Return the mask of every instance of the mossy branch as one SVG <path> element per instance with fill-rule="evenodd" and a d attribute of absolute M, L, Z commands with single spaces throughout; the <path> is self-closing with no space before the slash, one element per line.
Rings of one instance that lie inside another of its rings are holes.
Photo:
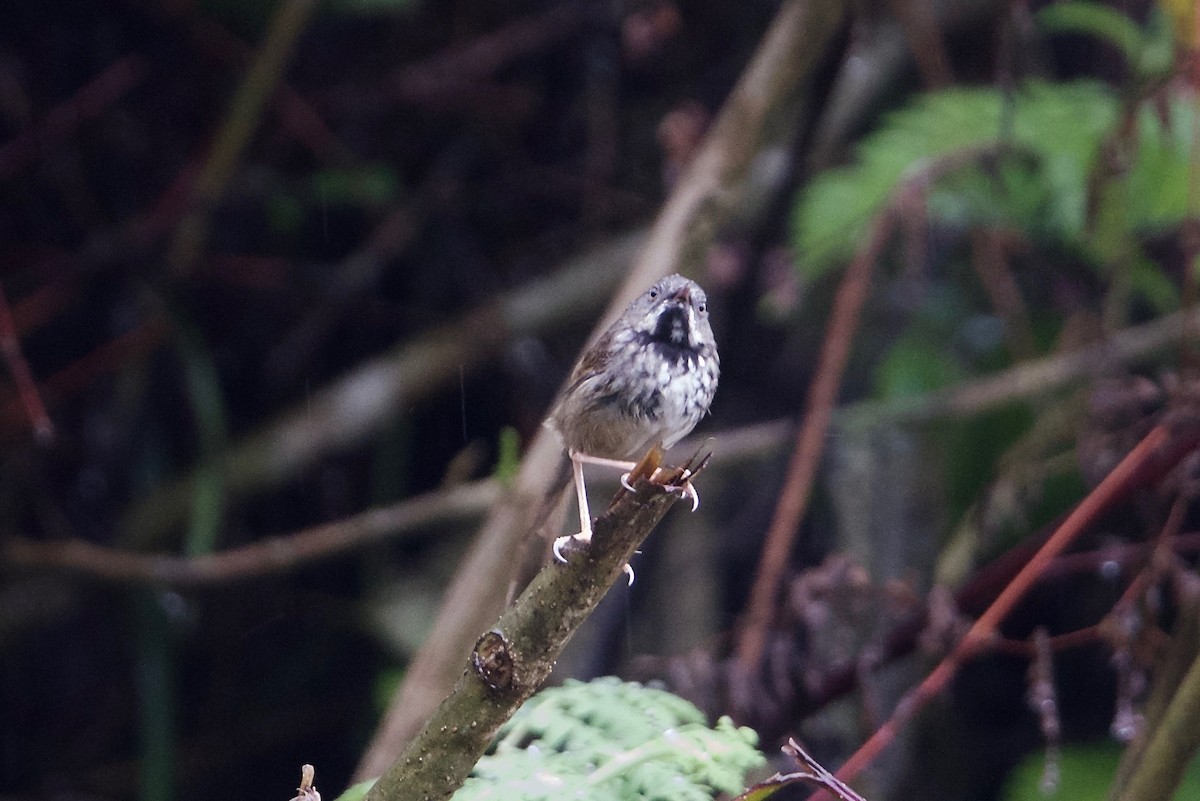
<path fill-rule="evenodd" d="M 634 493 L 621 492 L 608 510 L 595 522 L 592 543 L 585 549 L 570 551 L 567 564 L 549 563 L 491 629 L 478 640 L 455 687 L 403 753 L 370 790 L 365 801 L 399 801 L 449 798 L 465 780 L 501 725 L 543 684 L 568 640 L 604 596 L 647 535 L 680 496 L 668 489 L 680 487 L 684 473 L 680 468 L 666 469 L 650 480 L 644 476 L 654 471 L 645 459 L 633 478 Z"/>

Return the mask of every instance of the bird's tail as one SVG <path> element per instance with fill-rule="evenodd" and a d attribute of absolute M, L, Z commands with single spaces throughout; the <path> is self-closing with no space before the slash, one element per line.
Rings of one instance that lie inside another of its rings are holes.
<path fill-rule="evenodd" d="M 573 494 L 569 492 L 571 485 L 571 463 L 564 453 L 553 475 L 541 497 L 528 529 L 530 533 L 525 539 L 519 566 L 508 591 L 507 602 L 511 602 L 536 574 L 546 562 L 554 539 L 562 533 L 569 501 Z"/>

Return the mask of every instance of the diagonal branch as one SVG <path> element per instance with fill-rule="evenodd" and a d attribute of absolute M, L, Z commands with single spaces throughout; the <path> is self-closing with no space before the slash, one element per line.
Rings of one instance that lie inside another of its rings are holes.
<path fill-rule="evenodd" d="M 653 471 L 652 459 L 645 459 L 633 473 L 634 494 L 622 492 L 609 509 L 595 523 L 592 544 L 584 551 L 572 552 L 567 564 L 548 563 L 491 629 L 477 640 L 466 667 L 453 689 L 401 755 L 369 791 L 365 801 L 399 801 L 449 798 L 466 778 L 498 729 L 546 680 L 564 646 L 618 577 L 637 548 L 680 495 L 666 490 L 683 486 L 683 471 L 677 467 L 662 472 L 652 481 L 644 477 Z"/>
<path fill-rule="evenodd" d="M 0 355 L 6 363 L 17 387 L 19 396 L 37 437 L 41 442 L 49 442 L 54 436 L 54 426 L 48 415 L 29 366 L 22 352 L 12 313 L 2 287 L 0 287 Z"/>

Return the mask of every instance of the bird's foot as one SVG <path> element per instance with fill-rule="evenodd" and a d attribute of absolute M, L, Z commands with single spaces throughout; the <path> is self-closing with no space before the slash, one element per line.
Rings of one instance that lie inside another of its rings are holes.
<path fill-rule="evenodd" d="M 567 559 L 562 550 L 570 541 L 584 545 L 590 544 L 591 540 L 591 536 L 590 532 L 580 532 L 573 535 L 569 535 L 556 538 L 552 545 L 552 551 L 556 561 L 564 564 L 567 563 Z M 634 583 L 635 575 L 634 571 L 631 565 L 627 563 L 622 567 L 622 571 L 627 577 L 629 587 Z"/>
<path fill-rule="evenodd" d="M 699 509 L 700 501 L 698 492 L 692 484 L 690 480 L 693 474 L 689 469 L 684 469 L 679 483 L 672 484 L 666 487 L 666 491 L 677 493 L 684 498 L 690 498 L 692 503 L 692 511 L 694 512 Z"/>
<path fill-rule="evenodd" d="M 690 477 L 694 474 L 689 470 L 685 469 L 681 478 L 682 483 L 669 485 L 664 487 L 665 491 L 679 493 L 682 497 L 691 499 L 693 512 L 698 509 L 700 502 L 698 492 L 690 482 Z M 620 477 L 620 484 L 626 490 L 632 493 L 635 489 L 630 482 L 630 472 L 625 472 Z M 654 473 L 656 474 L 661 471 L 661 468 Z"/>
<path fill-rule="evenodd" d="M 562 552 L 562 548 L 569 542 L 574 541 L 584 546 L 590 544 L 591 540 L 591 531 L 582 531 L 572 535 L 561 536 L 555 539 L 552 546 L 552 551 L 555 558 L 558 562 L 566 564 L 567 560 Z"/>

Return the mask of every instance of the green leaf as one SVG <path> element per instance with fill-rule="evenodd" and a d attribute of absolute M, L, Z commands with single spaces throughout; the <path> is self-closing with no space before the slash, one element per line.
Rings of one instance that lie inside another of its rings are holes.
<path fill-rule="evenodd" d="M 375 783 L 377 779 L 370 779 L 353 785 L 348 788 L 335 799 L 335 801 L 362 801 L 366 794 Z"/>
<path fill-rule="evenodd" d="M 392 200 L 399 193 L 400 181 L 394 170 L 386 166 L 375 165 L 352 170 L 331 169 L 315 172 L 310 179 L 314 194 L 320 202 L 335 206 L 348 205 L 378 207 Z"/>
<path fill-rule="evenodd" d="M 497 463 L 493 472 L 495 477 L 506 486 L 511 485 L 517 474 L 520 464 L 520 437 L 516 429 L 510 426 L 505 426 L 499 431 Z"/>
<path fill-rule="evenodd" d="M 1143 254 L 1139 252 L 1132 257 L 1128 266 L 1130 287 L 1135 295 L 1145 301 L 1155 314 L 1164 314 L 1179 308 L 1181 299 L 1178 287 L 1168 274 Z"/>
<path fill-rule="evenodd" d="M 1139 110 L 1137 151 L 1128 175 L 1129 219 L 1134 228 L 1151 232 L 1158 232 L 1178 225 L 1186 218 L 1197 213 L 1192 192 L 1192 144 L 1197 132 L 1198 105 L 1183 94 L 1176 93 L 1169 96 L 1164 113 L 1147 103 Z"/>
<path fill-rule="evenodd" d="M 1061 84 L 1031 82 L 1010 98 L 993 88 L 955 88 L 919 96 L 906 107 L 889 115 L 881 128 L 862 139 L 856 151 L 856 164 L 820 173 L 799 196 L 793 219 L 793 241 L 799 267 L 811 281 L 848 258 L 864 237 L 867 223 L 881 210 L 903 178 L 922 163 L 968 149 L 1006 143 L 1014 153 L 986 175 L 970 167 L 944 179 L 933 189 L 929 213 L 966 222 L 985 213 L 994 218 L 1029 222 L 1053 238 L 1075 240 L 1082 233 L 1086 217 L 1089 176 L 1101 143 L 1117 120 L 1118 100 L 1110 89 L 1093 81 Z"/>
<path fill-rule="evenodd" d="M 1107 42 L 1119 50 L 1132 70 L 1143 80 L 1157 80 L 1171 74 L 1175 59 L 1174 33 L 1170 17 L 1157 7 L 1152 7 L 1145 28 L 1141 28 L 1132 18 L 1111 7 L 1097 3 L 1069 1 L 1050 5 L 1040 9 L 1036 16 L 1043 28 L 1052 33 L 1074 33 L 1094 36 Z"/>
<path fill-rule="evenodd" d="M 1104 40 L 1120 50 L 1129 65 L 1135 68 L 1139 66 L 1146 43 L 1146 39 L 1140 27 L 1129 17 L 1113 8 L 1096 3 L 1068 1 L 1049 5 L 1039 10 L 1035 16 L 1044 29 L 1051 33 L 1065 33 L 1088 34 Z"/>
<path fill-rule="evenodd" d="M 878 395 L 883 398 L 906 397 L 919 395 L 961 381 L 967 372 L 945 350 L 923 336 L 905 334 L 890 349 L 877 370 L 876 377 Z"/>
<path fill-rule="evenodd" d="M 1120 757 L 1120 748 L 1114 744 L 1069 745 L 1063 748 L 1061 755 L 1061 775 L 1056 788 L 1047 793 L 1041 787 L 1044 759 L 1042 754 L 1032 755 L 1019 765 L 1010 777 L 1001 796 L 1002 801 L 1106 801 L 1110 785 Z M 1174 801 L 1200 798 L 1200 761 L 1192 765 L 1173 797 Z"/>

